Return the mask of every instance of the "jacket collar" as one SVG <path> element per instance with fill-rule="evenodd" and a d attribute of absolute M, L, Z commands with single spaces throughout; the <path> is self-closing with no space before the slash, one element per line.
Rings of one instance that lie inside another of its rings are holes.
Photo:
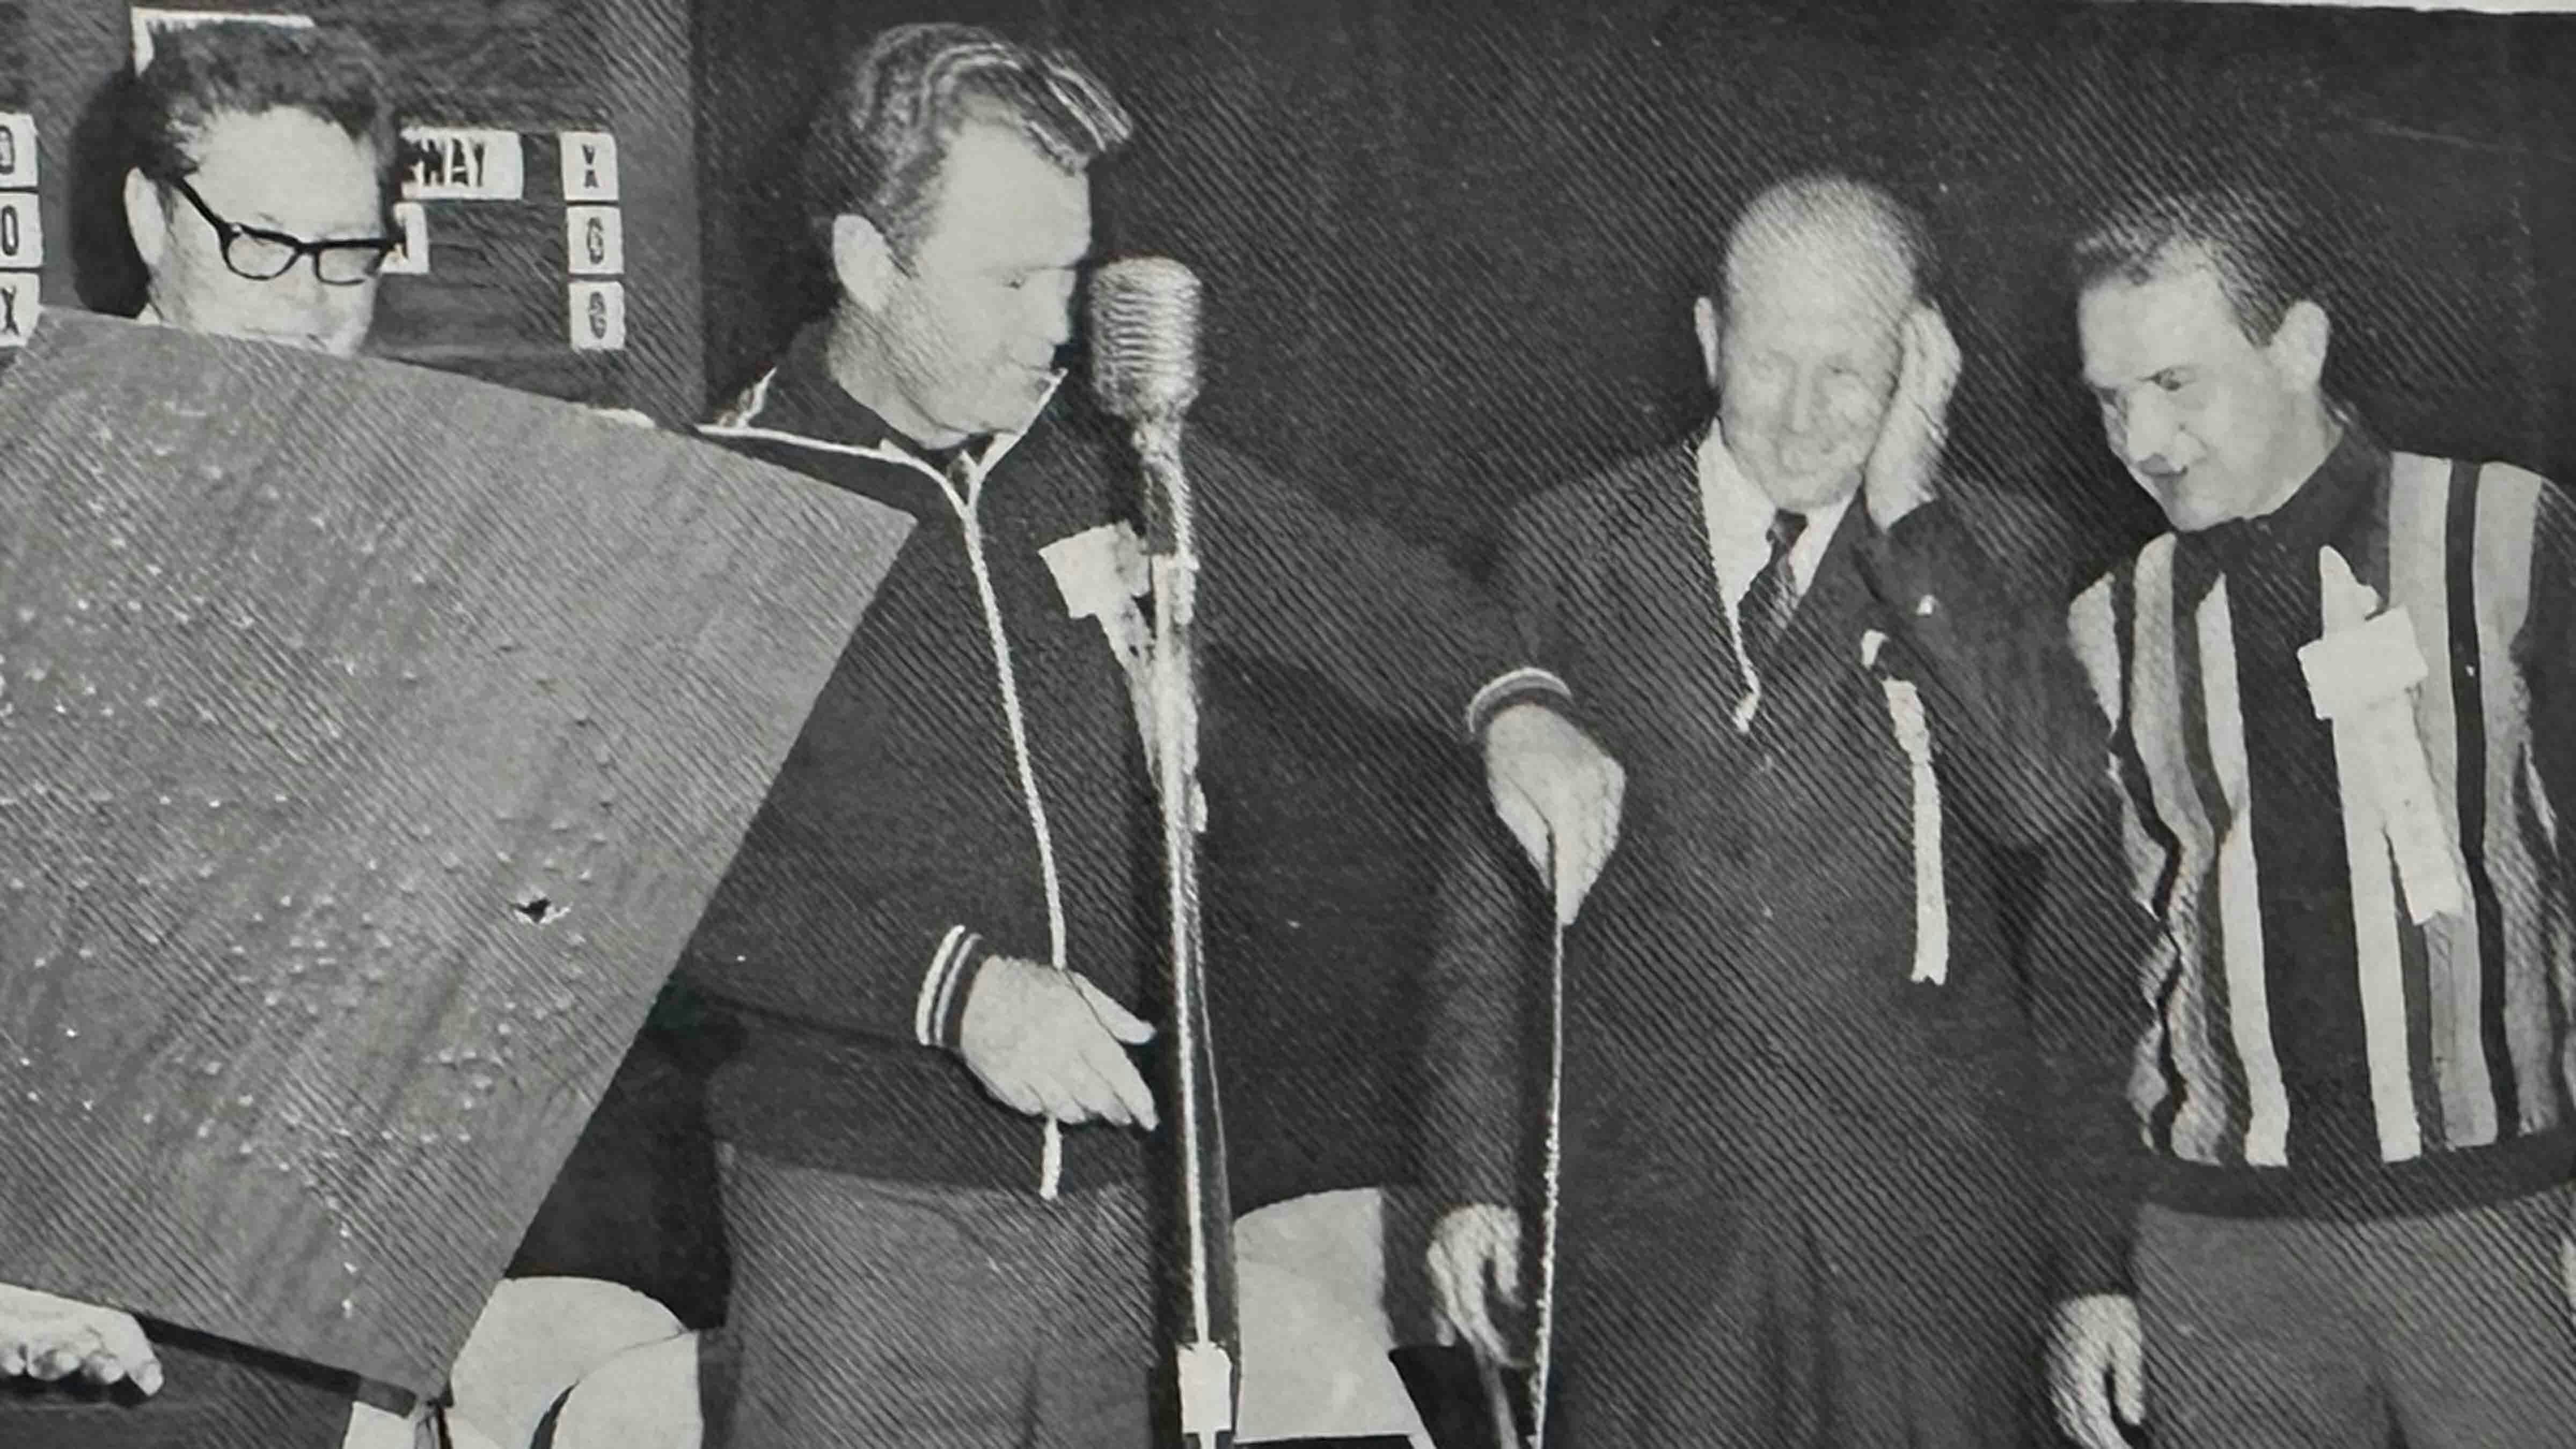
<path fill-rule="evenodd" d="M 2179 536 L 2176 548 L 2177 584 L 2184 597 L 2196 600 L 2223 574 L 2239 569 L 2298 559 L 2312 572 L 2316 550 L 2327 545 L 2348 545 L 2352 528 L 2389 473 L 2390 456 L 2357 417 L 2341 412 L 2342 435 L 2327 456 L 2289 498 L 2267 514 L 2231 521 Z"/>
<path fill-rule="evenodd" d="M 947 455 L 934 455 L 922 449 L 842 387 L 829 368 L 830 321 L 826 317 L 802 327 L 779 363 L 699 431 L 713 438 L 757 441 L 829 455 L 860 458 L 904 468 L 928 478 L 963 518 L 975 512 L 984 480 L 1048 409 L 1063 379 L 1059 375 L 1021 430 L 993 435 Z"/>

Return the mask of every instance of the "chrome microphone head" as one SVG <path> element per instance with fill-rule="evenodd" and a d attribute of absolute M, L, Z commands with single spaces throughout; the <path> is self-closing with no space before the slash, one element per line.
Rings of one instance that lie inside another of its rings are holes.
<path fill-rule="evenodd" d="M 1199 382 L 1200 283 L 1187 266 L 1165 257 L 1122 259 L 1102 266 L 1092 279 L 1089 311 L 1092 382 L 1096 396 L 1111 415 L 1132 423 L 1177 421 L 1196 398 Z"/>

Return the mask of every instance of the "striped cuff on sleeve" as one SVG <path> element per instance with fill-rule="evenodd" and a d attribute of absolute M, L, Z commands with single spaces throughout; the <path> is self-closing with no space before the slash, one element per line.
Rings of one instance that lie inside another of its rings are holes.
<path fill-rule="evenodd" d="M 979 967 L 990 954 L 979 935 L 960 925 L 949 928 L 936 948 L 916 1002 L 915 1027 L 917 1041 L 925 1047 L 954 1047 L 967 996 Z"/>
<path fill-rule="evenodd" d="M 1519 703 L 1535 701 L 1571 702 L 1572 690 L 1560 677 L 1549 671 L 1534 667 L 1523 667 L 1503 674 L 1484 685 L 1471 700 L 1466 716 L 1467 738 L 1471 743 L 1480 741 L 1486 729 L 1503 710 Z"/>

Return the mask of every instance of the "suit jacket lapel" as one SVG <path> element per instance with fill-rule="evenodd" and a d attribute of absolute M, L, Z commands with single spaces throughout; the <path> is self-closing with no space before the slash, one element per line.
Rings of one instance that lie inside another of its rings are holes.
<path fill-rule="evenodd" d="M 1656 468 L 1621 538 L 1619 564 L 1623 595 L 1621 612 L 1639 641 L 1641 658 L 1668 669 L 1669 691 L 1679 719 L 1708 731 L 1733 734 L 1732 716 L 1744 688 L 1711 559 L 1706 519 L 1700 501 L 1694 448 L 1685 443 L 1656 454 Z"/>
<path fill-rule="evenodd" d="M 1876 609 L 1876 601 L 1861 572 L 1858 552 L 1871 525 L 1864 500 L 1856 499 L 1845 512 L 1805 594 L 1800 599 L 1775 654 L 1783 670 L 1811 668 L 1820 657 L 1830 659 L 1839 652 L 1851 657 L 1835 661 L 1859 667 L 1859 639 Z"/>
<path fill-rule="evenodd" d="M 1879 621 L 1880 605 L 1862 571 L 1859 553 L 1871 525 L 1858 499 L 1845 514 L 1773 655 L 1773 670 L 1752 733 L 1778 749 L 1782 740 L 1796 740 L 1801 752 L 1828 748 L 1826 741 L 1841 741 L 1842 746 L 1871 749 L 1888 728 L 1860 656 L 1862 634 Z"/>

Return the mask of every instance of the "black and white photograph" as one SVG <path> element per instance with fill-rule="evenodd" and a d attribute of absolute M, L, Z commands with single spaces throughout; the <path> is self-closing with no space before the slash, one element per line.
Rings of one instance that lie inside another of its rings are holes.
<path fill-rule="evenodd" d="M 2544 0 L 957 0 L 0 0 L 0 1449 L 2576 1449 L 2576 272 L 2576 7 Z"/>

